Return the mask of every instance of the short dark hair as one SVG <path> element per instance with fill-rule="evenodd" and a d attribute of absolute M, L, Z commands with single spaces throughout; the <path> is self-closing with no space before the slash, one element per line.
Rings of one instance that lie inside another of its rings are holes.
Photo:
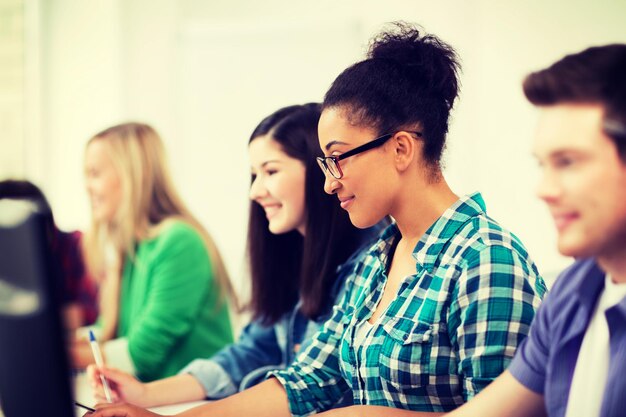
<path fill-rule="evenodd" d="M 419 123 L 422 129 L 424 144 L 424 158 L 430 165 L 439 166 L 445 143 L 450 112 L 459 93 L 458 73 L 460 66 L 455 50 L 434 35 L 422 35 L 417 27 L 403 22 L 394 22 L 391 30 L 384 31 L 372 39 L 366 59 L 353 65 L 342 72 L 334 81 L 324 98 L 323 108 L 345 108 L 356 124 L 368 126 L 375 129 L 379 135 L 391 133 L 395 130 L 410 128 Z"/>
<path fill-rule="evenodd" d="M 545 69 L 532 73 L 526 77 L 523 83 L 523 91 L 530 102 L 536 105 L 552 105 L 562 103 L 596 103 L 602 105 L 605 111 L 603 125 L 605 133 L 613 140 L 616 145 L 621 159 L 626 162 L 626 44 L 613 44 L 609 45 L 592 47 L 577 53 L 568 55 Z"/>
<path fill-rule="evenodd" d="M 323 192 L 324 174 L 318 167 L 315 157 L 322 156 L 317 133 L 317 127 L 321 112 L 319 102 L 282 108 L 267 117 L 252 132 L 249 142 L 266 135 L 275 140 L 286 154 L 303 162 L 305 166 L 305 180 L 306 234 L 304 238 L 297 230 L 278 235 L 272 234 L 268 228 L 268 221 L 261 206 L 251 201 L 248 231 L 248 252 L 252 286 L 252 299 L 250 303 L 254 317 L 272 325 L 285 314 L 293 309 L 300 299 L 302 313 L 311 318 L 315 318 L 329 308 L 334 302 L 331 296 L 337 268 L 358 248 L 360 236 L 357 228 L 352 225 L 346 212 L 340 207 L 336 198 Z"/>

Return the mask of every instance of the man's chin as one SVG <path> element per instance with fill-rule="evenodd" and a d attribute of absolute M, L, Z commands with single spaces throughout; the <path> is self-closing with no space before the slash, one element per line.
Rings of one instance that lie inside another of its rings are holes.
<path fill-rule="evenodd" d="M 564 256 L 576 258 L 582 258 L 593 257 L 595 254 L 593 250 L 586 245 L 579 243 L 578 244 L 571 242 L 563 242 L 559 241 L 558 246 L 559 253 Z"/>

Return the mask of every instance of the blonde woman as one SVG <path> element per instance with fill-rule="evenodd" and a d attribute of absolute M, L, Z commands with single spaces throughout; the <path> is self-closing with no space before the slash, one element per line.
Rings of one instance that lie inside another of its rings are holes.
<path fill-rule="evenodd" d="M 89 140 L 85 155 L 86 184 L 92 211 L 92 226 L 85 239 L 85 251 L 88 268 L 97 276 L 102 277 L 101 290 L 100 338 L 108 364 L 132 371 L 141 379 L 147 381 L 169 376 L 197 357 L 209 356 L 233 341 L 226 297 L 231 294 L 228 276 L 216 247 L 207 232 L 185 207 L 174 187 L 166 165 L 164 148 L 160 137 L 152 127 L 138 123 L 126 123 L 106 129 Z M 93 361 L 86 343 L 76 342 L 71 350 L 75 366 L 81 368 Z"/>

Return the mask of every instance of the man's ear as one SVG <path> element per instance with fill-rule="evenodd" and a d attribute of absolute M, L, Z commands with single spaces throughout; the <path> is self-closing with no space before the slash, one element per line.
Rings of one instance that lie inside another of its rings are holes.
<path fill-rule="evenodd" d="M 404 131 L 398 131 L 392 139 L 394 154 L 394 159 L 398 170 L 405 171 L 421 153 L 422 141 L 416 140 L 411 133 Z"/>

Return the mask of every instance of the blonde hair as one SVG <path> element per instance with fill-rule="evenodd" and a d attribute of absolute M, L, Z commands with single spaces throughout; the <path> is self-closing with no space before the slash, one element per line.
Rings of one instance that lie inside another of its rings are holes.
<path fill-rule="evenodd" d="M 96 141 L 105 142 L 110 157 L 121 180 L 122 192 L 122 200 L 111 222 L 100 222 L 93 219 L 91 230 L 85 234 L 84 245 L 86 262 L 90 272 L 100 277 L 105 271 L 107 252 L 113 249 L 122 261 L 127 256 L 134 257 L 136 242 L 157 236 L 165 225 L 172 220 L 184 221 L 193 227 L 202 237 L 211 260 L 214 275 L 222 296 L 228 296 L 235 302 L 232 288 L 229 277 L 217 247 L 207 231 L 186 207 L 175 189 L 167 166 L 164 146 L 158 133 L 149 125 L 138 123 L 123 123 L 109 128 L 97 134 L 88 141 L 87 146 Z"/>

